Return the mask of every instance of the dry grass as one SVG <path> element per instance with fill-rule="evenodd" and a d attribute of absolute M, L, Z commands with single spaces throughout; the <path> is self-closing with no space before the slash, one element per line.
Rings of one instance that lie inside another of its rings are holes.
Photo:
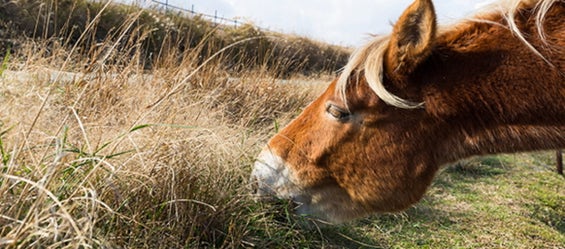
<path fill-rule="evenodd" d="M 273 84 L 269 78 L 257 73 L 236 79 L 231 79 L 211 65 L 197 72 L 186 69 L 192 66 L 182 63 L 153 71 L 150 75 L 144 75 L 133 66 L 125 68 L 110 68 L 89 74 L 75 74 L 57 78 L 58 71 L 47 67 L 60 64 L 57 56 L 41 59 L 29 58 L 25 61 L 9 63 L 14 66 L 4 73 L 0 90 L 1 105 L 2 158 L 0 188 L 2 244 L 24 248 L 45 245 L 58 247 L 84 245 L 143 247 L 155 248 L 155 244 L 163 248 L 180 247 L 188 245 L 238 246 L 250 239 L 249 227 L 269 222 L 262 220 L 266 214 L 252 210 L 260 207 L 249 199 L 246 183 L 254 155 L 278 123 L 284 123 L 310 99 L 309 91 L 296 91 L 302 86 L 294 84 Z M 43 54 L 40 50 L 29 54 Z"/>
<path fill-rule="evenodd" d="M 130 25 L 123 25 L 102 41 L 82 52 L 91 30 L 85 29 L 76 45 L 70 46 L 59 39 L 23 42 L 15 54 L 5 55 L 0 70 L 0 247 L 13 248 L 313 248 L 474 248 L 505 247 L 528 248 L 558 248 L 564 241 L 563 179 L 549 173 L 545 154 L 479 160 L 441 172 L 425 201 L 401 215 L 385 215 L 338 227 L 315 230 L 302 228 L 285 203 L 256 203 L 249 195 L 248 177 L 255 156 L 269 137 L 298 113 L 326 84 L 313 85 L 321 79 L 295 76 L 284 82 L 273 78 L 274 73 L 265 66 L 233 75 L 223 70 L 225 53 L 200 59 L 202 49 L 211 49 L 215 53 L 224 48 L 213 49 L 203 44 L 186 51 L 172 49 L 162 53 L 150 71 L 145 70 L 141 41 L 127 38 L 132 31 Z M 140 16 L 133 15 L 123 23 L 134 23 Z M 144 31 L 138 29 L 133 37 L 144 37 Z M 542 168 L 533 172 L 531 165 Z M 487 161 L 504 162 L 505 166 Z"/>
<path fill-rule="evenodd" d="M 250 198 L 247 179 L 254 156 L 273 131 L 301 109 L 312 97 L 307 87 L 292 81 L 278 85 L 268 72 L 257 70 L 233 78 L 221 69 L 221 60 L 197 60 L 201 47 L 188 51 L 170 51 L 159 59 L 159 66 L 148 72 L 143 70 L 144 66 L 138 59 L 142 49 L 133 40 L 130 46 L 114 46 L 125 41 L 129 25 L 122 25 L 122 30 L 91 49 L 90 57 L 76 51 L 81 41 L 71 48 L 54 40 L 25 42 L 15 55 L 7 55 L 0 81 L 0 153 L 0 246 L 19 248 L 105 247 L 154 248 L 259 246 L 284 241 L 305 236 L 290 228 L 294 225 L 276 221 L 273 217 L 286 217 L 279 210 L 256 203 Z M 283 240 L 264 241 L 266 235 Z M 133 16 L 124 23 L 133 23 L 137 17 Z M 81 37 L 88 37 L 88 28 Z"/>

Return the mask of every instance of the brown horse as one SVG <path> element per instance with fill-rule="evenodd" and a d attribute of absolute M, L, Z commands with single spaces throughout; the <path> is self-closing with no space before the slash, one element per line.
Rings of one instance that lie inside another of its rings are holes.
<path fill-rule="evenodd" d="M 431 0 L 416 0 L 401 16 L 389 36 L 377 38 L 355 52 L 339 77 L 291 123 L 272 138 L 259 156 L 252 173 L 260 195 L 270 195 L 293 200 L 298 206 L 296 211 L 336 223 L 346 221 L 376 212 L 389 212 L 402 210 L 419 201 L 441 165 L 475 155 L 565 148 L 565 0 L 521 1 L 506 1 L 498 6 L 453 26 L 441 29 L 436 28 L 436 17 Z"/>

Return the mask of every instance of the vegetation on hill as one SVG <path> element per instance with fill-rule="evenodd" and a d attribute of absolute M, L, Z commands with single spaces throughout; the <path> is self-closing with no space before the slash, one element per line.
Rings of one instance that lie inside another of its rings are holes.
<path fill-rule="evenodd" d="M 81 54 L 91 57 L 98 52 L 97 48 L 109 40 L 121 39 L 111 48 L 128 51 L 124 56 L 132 56 L 139 51 L 139 59 L 147 69 L 163 62 L 163 57 L 175 54 L 180 58 L 187 52 L 193 53 L 193 49 L 199 49 L 197 59 L 203 60 L 219 50 L 235 42 L 246 40 L 224 52 L 221 60 L 224 68 L 234 72 L 239 72 L 244 69 L 259 68 L 285 76 L 296 73 L 307 75 L 334 72 L 346 63 L 350 51 L 342 47 L 328 44 L 297 36 L 264 31 L 251 24 L 245 24 L 234 27 L 230 25 L 219 25 L 196 16 L 191 18 L 174 12 L 163 13 L 159 11 L 121 4 L 108 4 L 104 1 L 72 0 L 21 0 L 0 2 L 0 38 L 4 40 L 4 47 L 22 37 L 49 39 L 53 42 L 68 47 L 79 44 Z M 11 44 L 12 48 L 18 48 L 18 44 Z M 133 48 L 134 42 L 138 47 Z"/>
<path fill-rule="evenodd" d="M 404 213 L 379 215 L 347 224 L 321 228 L 304 226 L 285 202 L 256 202 L 251 195 L 248 179 L 254 159 L 267 139 L 294 117 L 325 88 L 331 77 L 291 75 L 284 82 L 274 77 L 283 74 L 280 67 L 272 68 L 267 62 L 277 58 L 264 58 L 261 64 L 235 70 L 228 67 L 234 58 L 218 52 L 231 45 L 212 47 L 212 43 L 200 42 L 183 51 L 184 41 L 165 36 L 163 44 L 169 44 L 148 59 L 147 47 L 154 31 L 142 25 L 132 28 L 146 12 L 136 9 L 98 41 L 96 35 L 107 10 L 135 8 L 119 5 L 94 4 L 77 0 L 76 4 L 97 5 L 102 12 L 89 12 L 86 26 L 62 32 L 67 36 L 26 34 L 34 38 L 8 42 L 13 51 L 3 46 L 0 70 L 0 248 L 561 248 L 565 241 L 565 198 L 563 177 L 553 173 L 552 153 L 540 153 L 494 156 L 470 159 L 447 168 L 440 173 L 422 202 Z M 9 20 L 3 14 L 18 11 L 4 9 L 15 4 L 25 5 L 34 1 L 1 2 L 2 27 L 14 27 L 25 18 Z M 35 8 L 55 13 L 54 3 L 74 3 L 63 0 L 50 2 Z M 202 37 L 214 37 L 219 30 L 212 29 Z M 16 28 L 2 31 L 18 37 Z M 47 26 L 40 19 L 34 27 Z"/>

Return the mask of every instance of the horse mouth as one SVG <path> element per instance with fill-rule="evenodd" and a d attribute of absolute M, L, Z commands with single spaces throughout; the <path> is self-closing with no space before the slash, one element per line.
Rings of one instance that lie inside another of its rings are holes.
<path fill-rule="evenodd" d="M 259 156 L 256 161 L 251 175 L 250 182 L 254 199 L 261 202 L 274 203 L 279 207 L 287 210 L 299 216 L 314 220 L 319 224 L 336 224 L 344 222 L 358 216 L 359 213 L 364 213 L 361 207 L 355 204 L 347 192 L 337 184 L 333 183 L 328 183 L 315 187 L 304 188 L 283 159 L 266 148 Z M 344 205 L 344 203 L 350 203 L 350 205 Z"/>
<path fill-rule="evenodd" d="M 312 204 L 312 195 L 299 186 L 293 174 L 283 160 L 268 150 L 264 150 L 259 156 L 254 166 L 250 179 L 251 192 L 254 200 L 258 202 L 263 202 L 276 209 L 287 211 L 281 213 L 292 214 L 293 219 L 306 220 L 317 219 L 318 215 L 311 211 L 315 210 Z"/>
<path fill-rule="evenodd" d="M 263 203 L 277 212 L 277 216 L 286 215 L 285 220 L 293 220 L 307 227 L 320 227 L 342 223 L 350 219 L 348 212 L 351 210 L 344 209 L 342 205 L 333 199 L 342 200 L 349 197 L 332 189 L 334 191 L 321 190 L 303 191 L 290 192 L 286 188 L 280 191 L 274 189 L 257 179 L 252 179 L 252 193 L 254 201 Z"/>
<path fill-rule="evenodd" d="M 313 229 L 327 227 L 341 222 L 333 223 L 330 218 L 325 216 L 316 211 L 315 205 L 312 205 L 310 196 L 302 195 L 291 198 L 281 198 L 274 195 L 263 195 L 257 192 L 253 194 L 253 198 L 256 202 L 260 202 L 266 204 L 267 212 L 272 214 L 273 219 L 282 222 L 289 222 L 305 229 Z"/>

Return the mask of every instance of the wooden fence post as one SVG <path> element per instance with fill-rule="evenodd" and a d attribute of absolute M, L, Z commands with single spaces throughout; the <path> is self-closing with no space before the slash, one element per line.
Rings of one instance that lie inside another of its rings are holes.
<path fill-rule="evenodd" d="M 557 150 L 556 152 L 556 156 L 557 166 L 556 170 L 558 174 L 563 175 L 563 161 L 562 150 Z"/>

